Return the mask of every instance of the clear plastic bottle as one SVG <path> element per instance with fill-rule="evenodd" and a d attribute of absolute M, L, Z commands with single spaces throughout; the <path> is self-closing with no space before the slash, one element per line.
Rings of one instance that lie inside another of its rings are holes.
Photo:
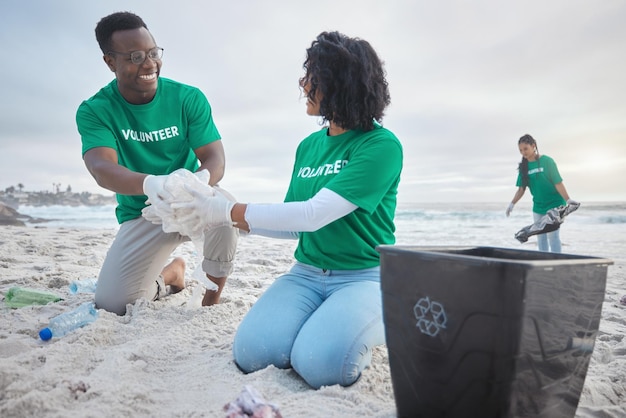
<path fill-rule="evenodd" d="M 11 287 L 5 296 L 5 306 L 12 308 L 19 308 L 31 305 L 44 305 L 51 302 L 56 302 L 62 300 L 60 296 L 50 292 L 20 287 Z"/>
<path fill-rule="evenodd" d="M 81 293 L 94 293 L 96 289 L 97 283 L 97 278 L 86 278 L 88 279 L 77 280 L 72 282 L 69 286 L 70 291 L 72 294 Z"/>
<path fill-rule="evenodd" d="M 97 319 L 98 313 L 93 302 L 85 302 L 73 310 L 59 315 L 50 320 L 48 327 L 42 329 L 39 333 L 40 338 L 45 341 L 49 340 L 53 337 L 60 337 L 76 329 L 93 322 Z"/>

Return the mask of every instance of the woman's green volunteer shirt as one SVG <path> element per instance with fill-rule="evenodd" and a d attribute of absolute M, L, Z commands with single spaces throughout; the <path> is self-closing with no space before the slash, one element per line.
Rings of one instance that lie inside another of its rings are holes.
<path fill-rule="evenodd" d="M 159 78 L 156 95 L 150 103 L 139 105 L 130 104 L 122 97 L 114 80 L 79 106 L 76 117 L 77 126 L 82 139 L 82 154 L 95 147 L 109 147 L 117 152 L 119 164 L 135 172 L 159 175 L 168 174 L 180 168 L 196 171 L 199 165 L 194 149 L 220 139 L 219 133 L 213 122 L 211 108 L 204 94 L 197 88 L 163 78 Z M 139 217 L 147 199 L 145 195 L 118 195 L 116 214 L 119 223 Z"/>
<path fill-rule="evenodd" d="M 566 202 L 556 189 L 554 185 L 562 182 L 557 166 L 553 159 L 545 155 L 541 155 L 539 159 L 528 163 L 528 186 L 533 197 L 533 212 L 540 214 L 545 214 L 551 209 L 566 204 Z M 522 186 L 522 177 L 520 172 L 518 176 L 516 183 L 517 188 Z"/>
<path fill-rule="evenodd" d="M 285 201 L 307 201 L 323 188 L 328 188 L 359 207 L 354 212 L 325 226 L 317 231 L 300 233 L 298 246 L 294 255 L 298 261 L 324 269 L 354 270 L 379 266 L 379 255 L 375 249 L 377 245 L 395 243 L 395 226 L 393 221 L 395 213 L 397 192 L 402 166 L 402 147 L 395 135 L 378 124 L 371 132 L 349 131 L 337 136 L 328 136 L 326 128 L 314 133 L 302 141 L 298 147 L 291 181 Z"/>

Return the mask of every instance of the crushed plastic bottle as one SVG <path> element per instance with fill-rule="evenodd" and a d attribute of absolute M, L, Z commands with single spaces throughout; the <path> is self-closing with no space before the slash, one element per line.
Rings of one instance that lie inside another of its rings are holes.
<path fill-rule="evenodd" d="M 96 290 L 97 282 L 97 278 L 87 278 L 89 279 L 77 280 L 73 281 L 69 286 L 70 291 L 72 294 L 81 293 L 94 293 Z"/>
<path fill-rule="evenodd" d="M 40 338 L 45 341 L 49 340 L 53 337 L 61 337 L 72 331 L 95 321 L 98 317 L 98 313 L 93 302 L 85 302 L 73 310 L 59 315 L 50 320 L 48 327 L 42 329 L 39 333 Z"/>
<path fill-rule="evenodd" d="M 51 302 L 57 302 L 63 299 L 59 295 L 49 292 L 19 287 L 11 287 L 5 296 L 5 306 L 12 308 L 19 308 L 32 305 L 45 305 Z"/>

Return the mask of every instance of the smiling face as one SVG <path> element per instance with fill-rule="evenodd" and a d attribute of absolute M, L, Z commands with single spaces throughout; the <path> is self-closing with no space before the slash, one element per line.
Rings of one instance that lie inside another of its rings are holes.
<path fill-rule="evenodd" d="M 144 104 L 150 102 L 155 96 L 158 83 L 158 78 L 162 63 L 160 59 L 153 60 L 147 57 L 142 64 L 134 64 L 130 59 L 130 54 L 134 51 L 142 51 L 147 52 L 157 46 L 151 34 L 147 29 L 142 27 L 137 29 L 115 31 L 111 38 L 112 49 L 115 53 L 105 54 L 104 59 L 111 70 L 115 73 L 119 90 L 122 95 L 130 104 Z"/>

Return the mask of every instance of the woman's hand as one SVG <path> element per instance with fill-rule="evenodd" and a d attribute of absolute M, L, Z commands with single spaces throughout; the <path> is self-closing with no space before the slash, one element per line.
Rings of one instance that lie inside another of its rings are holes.
<path fill-rule="evenodd" d="M 509 217 L 513 209 L 515 204 L 511 202 L 508 206 L 505 213 L 506 213 L 506 216 Z"/>
<path fill-rule="evenodd" d="M 235 203 L 227 199 L 219 190 L 213 189 L 213 194 L 209 194 L 190 187 L 186 184 L 184 188 L 191 197 L 191 201 L 178 201 L 174 200 L 170 201 L 170 207 L 174 217 L 178 223 L 185 225 L 201 225 L 203 230 L 226 225 L 234 225 L 230 214 Z"/>

